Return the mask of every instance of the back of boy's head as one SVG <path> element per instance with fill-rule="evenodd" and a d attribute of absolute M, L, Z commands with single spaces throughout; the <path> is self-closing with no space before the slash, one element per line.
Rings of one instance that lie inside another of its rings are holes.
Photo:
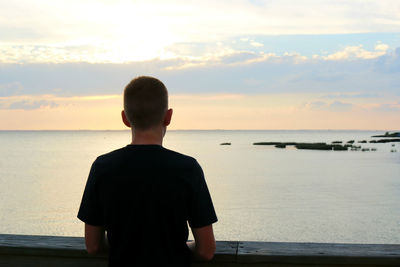
<path fill-rule="evenodd" d="M 130 123 L 135 129 L 142 130 L 147 130 L 159 125 L 163 122 L 164 116 L 168 108 L 168 93 L 164 84 L 159 80 L 155 78 L 146 76 L 141 76 L 132 80 L 124 89 L 124 111 L 127 118 Z"/>

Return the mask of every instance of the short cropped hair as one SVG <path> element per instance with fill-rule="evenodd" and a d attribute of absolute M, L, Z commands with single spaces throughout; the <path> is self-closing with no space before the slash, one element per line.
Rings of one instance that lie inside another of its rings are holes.
<path fill-rule="evenodd" d="M 141 76 L 132 80 L 124 89 L 124 111 L 127 118 L 130 123 L 135 129 L 146 130 L 158 125 L 162 123 L 165 113 L 168 108 L 168 92 L 164 84 L 159 80 L 155 78 L 147 76 Z"/>

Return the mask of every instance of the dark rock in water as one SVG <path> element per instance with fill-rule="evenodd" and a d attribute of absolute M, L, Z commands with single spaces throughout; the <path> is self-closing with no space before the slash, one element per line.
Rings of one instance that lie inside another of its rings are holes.
<path fill-rule="evenodd" d="M 219 145 L 231 145 L 231 143 L 229 142 L 224 142 L 226 143 L 222 143 Z"/>
<path fill-rule="evenodd" d="M 294 142 L 255 142 L 257 143 L 253 143 L 253 145 L 275 145 L 273 146 L 282 145 L 288 146 L 291 145 L 295 145 L 298 143 Z"/>
<path fill-rule="evenodd" d="M 280 142 L 255 142 L 257 143 L 253 143 L 253 145 L 278 145 L 282 143 Z"/>
<path fill-rule="evenodd" d="M 385 143 L 396 142 L 400 142 L 400 138 L 396 138 L 398 139 L 382 139 L 376 140 L 376 143 Z"/>
<path fill-rule="evenodd" d="M 328 145 L 325 143 L 298 143 L 296 146 L 297 149 L 302 149 L 319 150 L 332 150 L 333 146 L 332 145 Z"/>
<path fill-rule="evenodd" d="M 332 144 L 341 144 L 343 142 L 341 141 L 333 141 Z"/>
<path fill-rule="evenodd" d="M 361 140 L 363 141 L 358 141 L 358 143 L 367 143 L 367 141 L 365 140 Z"/>
<path fill-rule="evenodd" d="M 377 143 L 377 141 L 375 140 L 370 140 L 369 143 Z"/>
<path fill-rule="evenodd" d="M 387 132 L 383 135 L 376 135 L 371 137 L 400 137 L 400 132 L 396 132 L 392 133 Z"/>
<path fill-rule="evenodd" d="M 297 144 L 297 142 L 285 142 L 281 144 L 285 144 L 287 146 L 293 146 Z"/>
<path fill-rule="evenodd" d="M 351 140 L 346 143 L 351 144 L 352 144 L 356 141 L 353 140 Z"/>
<path fill-rule="evenodd" d="M 352 144 L 345 144 L 344 147 L 348 148 L 352 147 Z"/>
<path fill-rule="evenodd" d="M 277 148 L 286 148 L 286 144 L 278 144 L 274 146 Z"/>
<path fill-rule="evenodd" d="M 297 149 L 301 149 L 320 150 L 328 150 L 343 151 L 347 151 L 349 146 L 351 145 L 344 146 L 336 144 L 333 145 L 324 143 L 298 143 L 296 146 Z"/>
<path fill-rule="evenodd" d="M 362 148 L 361 151 L 364 152 L 366 151 L 370 151 L 370 148 Z"/>
<path fill-rule="evenodd" d="M 347 151 L 348 149 L 348 147 L 347 146 L 337 145 L 333 145 L 333 150 L 336 151 Z"/>

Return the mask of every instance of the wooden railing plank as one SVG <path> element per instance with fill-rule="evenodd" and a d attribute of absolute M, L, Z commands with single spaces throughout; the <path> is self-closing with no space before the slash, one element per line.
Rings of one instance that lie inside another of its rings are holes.
<path fill-rule="evenodd" d="M 400 266 L 400 245 L 376 244 L 350 244 L 328 243 L 298 243 L 276 242 L 239 242 L 238 253 L 237 258 L 240 263 L 270 263 L 293 264 L 322 264 L 327 265 L 332 264 L 341 265 L 356 266 L 377 265 Z"/>
<path fill-rule="evenodd" d="M 210 262 L 197 262 L 192 266 L 246 266 L 250 265 L 261 266 L 343 266 L 400 266 L 400 245 L 394 244 L 342 244 L 320 243 L 297 243 L 275 242 L 217 241 L 217 249 L 214 259 Z M 0 234 L 0 266 L 16 266 L 20 267 L 47 266 L 67 267 L 71 266 L 107 266 L 107 255 L 90 256 L 86 253 L 83 237 L 66 237 L 19 235 Z"/>

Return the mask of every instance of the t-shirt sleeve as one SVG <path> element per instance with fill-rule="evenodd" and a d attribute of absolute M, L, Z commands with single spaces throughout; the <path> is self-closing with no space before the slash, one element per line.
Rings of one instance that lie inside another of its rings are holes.
<path fill-rule="evenodd" d="M 194 182 L 193 187 L 193 193 L 191 201 L 191 207 L 188 221 L 191 228 L 198 228 L 206 226 L 214 223 L 218 221 L 214 208 L 210 194 L 207 186 L 201 166 L 195 160 L 195 164 L 193 168 L 192 177 Z"/>
<path fill-rule="evenodd" d="M 99 226 L 103 225 L 101 207 L 99 199 L 98 182 L 99 176 L 98 178 L 98 173 L 96 169 L 96 160 L 92 165 L 87 182 L 85 188 L 80 206 L 77 217 L 82 221 L 90 225 Z"/>

